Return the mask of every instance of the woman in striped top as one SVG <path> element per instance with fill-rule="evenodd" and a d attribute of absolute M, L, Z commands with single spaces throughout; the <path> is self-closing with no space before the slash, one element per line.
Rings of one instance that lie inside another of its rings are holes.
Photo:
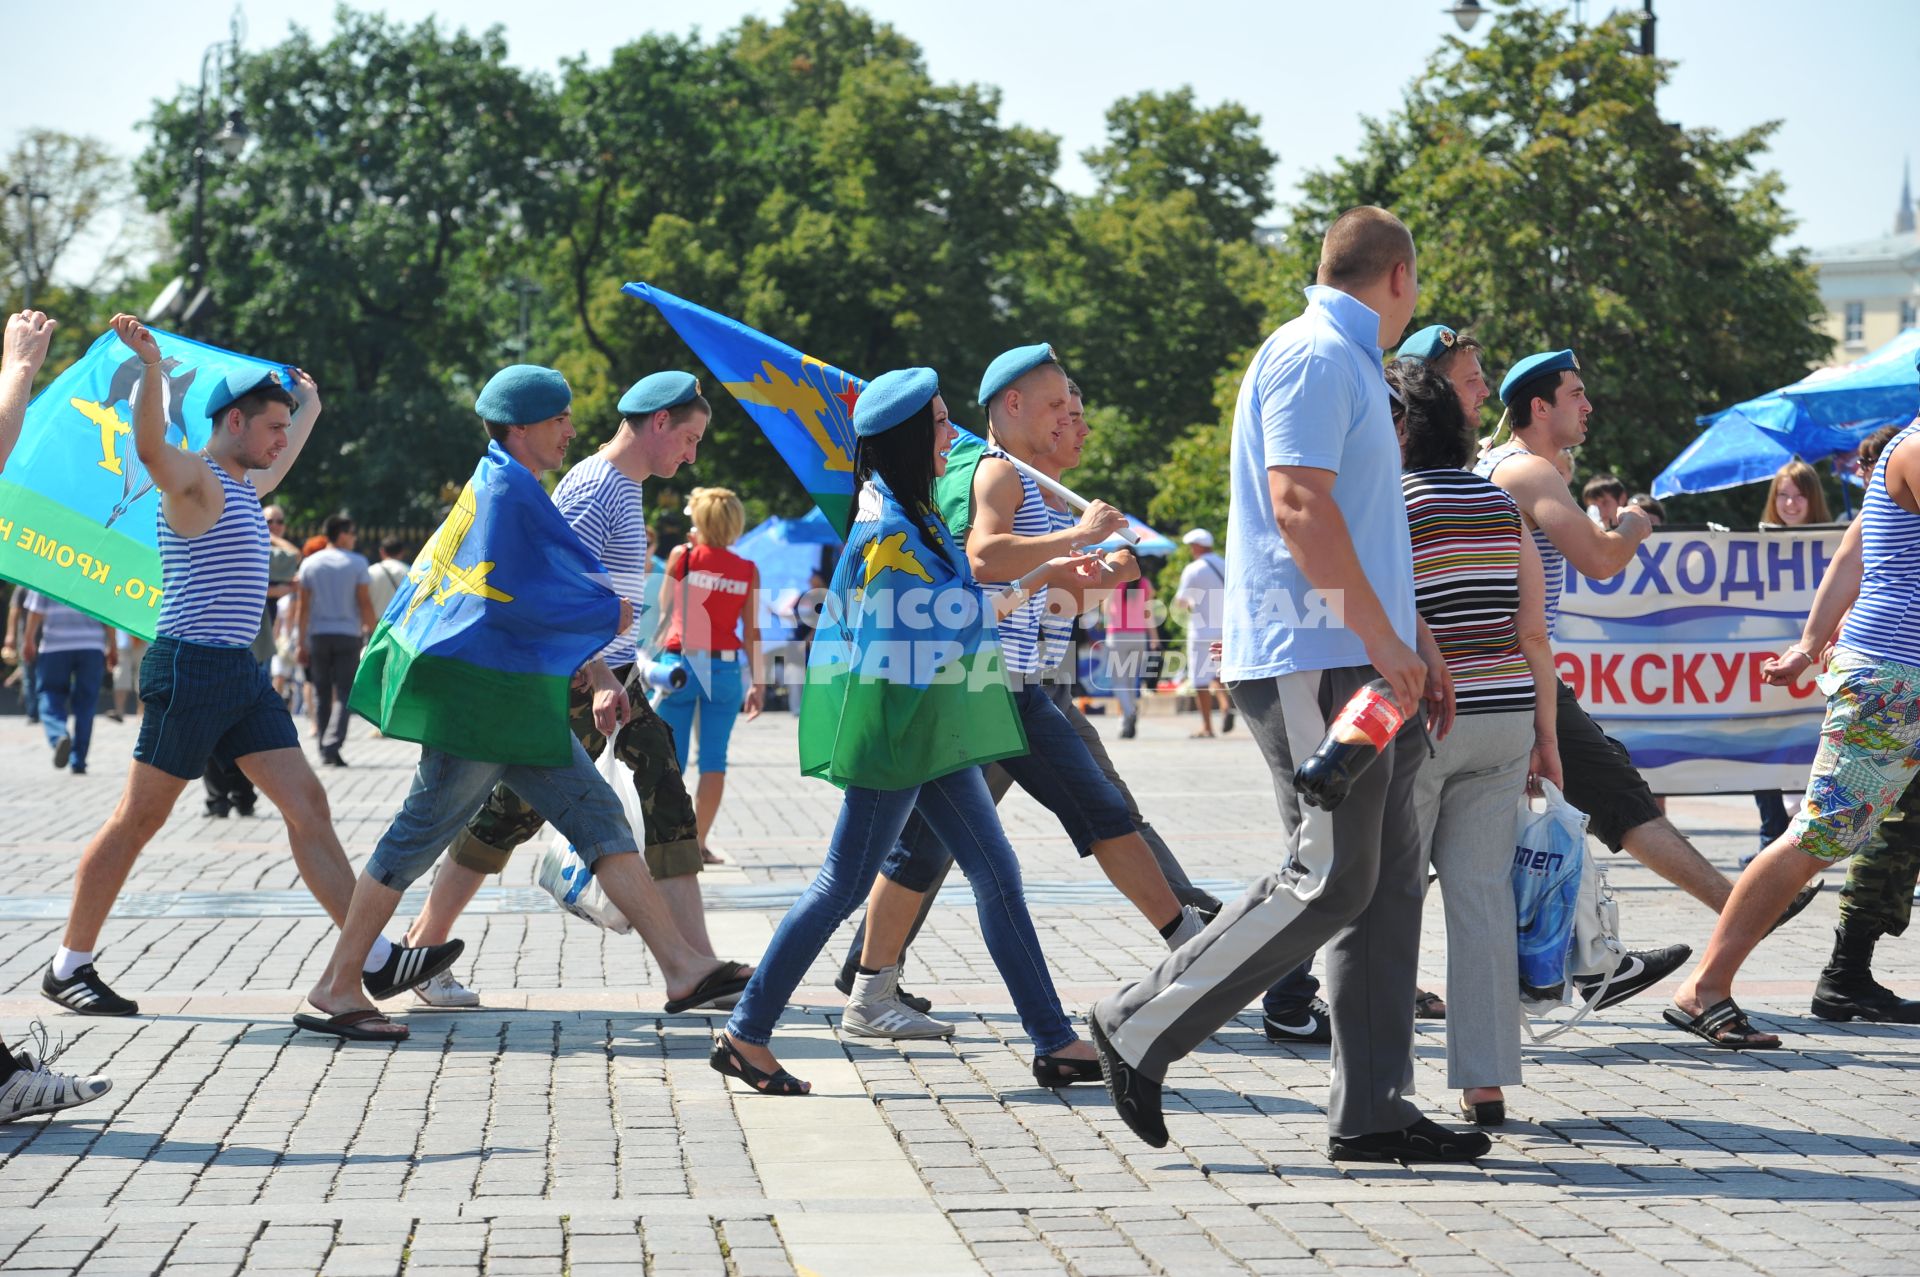
<path fill-rule="evenodd" d="M 1779 686 L 1802 676 L 1839 626 L 1823 687 L 1831 687 L 1818 750 L 1801 809 L 1785 833 L 1756 858 L 1738 880 L 1701 960 L 1677 991 L 1666 1021 L 1714 1044 L 1734 1049 L 1776 1048 L 1780 1038 L 1755 1029 L 1732 997 L 1732 984 L 1745 958 L 1807 881 L 1824 868 L 1862 849 L 1920 769 L 1920 443 L 1920 419 L 1889 442 L 1874 468 L 1858 519 L 1849 527 L 1820 584 L 1800 640 L 1762 668 L 1762 678 Z"/>
<path fill-rule="evenodd" d="M 1514 805 L 1537 779 L 1561 782 L 1555 730 L 1556 688 L 1548 639 L 1542 566 L 1513 499 L 1493 483 L 1466 470 L 1473 442 L 1457 396 L 1445 378 L 1417 360 L 1401 360 L 1387 372 L 1403 451 L 1403 485 L 1411 538 L 1416 604 L 1444 656 L 1455 690 L 1456 718 L 1415 782 L 1419 827 L 1431 831 L 1430 857 L 1440 880 L 1448 931 L 1448 1084 L 1461 1089 L 1461 1112 L 1480 1125 L 1504 1121 L 1504 1086 L 1519 1083 L 1521 1021 L 1514 902 L 1509 881 Z"/>

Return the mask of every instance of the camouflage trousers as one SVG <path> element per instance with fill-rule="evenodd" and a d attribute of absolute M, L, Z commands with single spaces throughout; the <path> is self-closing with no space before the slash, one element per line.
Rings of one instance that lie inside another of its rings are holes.
<path fill-rule="evenodd" d="M 656 880 L 699 873 L 701 865 L 694 805 L 684 785 L 670 729 L 647 702 L 644 682 L 627 679 L 631 668 L 624 665 L 613 672 L 626 686 L 633 717 L 612 742 L 616 757 L 629 771 L 644 814 L 646 841 L 644 852 L 649 871 Z M 540 813 L 520 799 L 507 785 L 497 785 L 486 802 L 455 841 L 449 853 L 455 863 L 487 875 L 503 871 L 514 849 L 535 836 L 546 823 Z M 608 743 L 593 723 L 591 691 L 574 686 L 569 699 L 570 727 L 590 756 L 598 760 Z"/>
<path fill-rule="evenodd" d="M 1870 844 L 1852 856 L 1839 904 L 1840 922 L 1851 929 L 1865 929 L 1880 934 L 1900 936 L 1910 921 L 1916 879 L 1920 877 L 1920 778 L 1909 784 L 1894 807 L 1883 817 Z"/>

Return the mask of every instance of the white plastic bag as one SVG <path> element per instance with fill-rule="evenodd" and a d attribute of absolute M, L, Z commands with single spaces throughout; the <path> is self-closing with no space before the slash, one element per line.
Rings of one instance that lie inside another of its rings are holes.
<path fill-rule="evenodd" d="M 1577 888 L 1558 897 L 1572 905 L 1564 954 L 1564 980 L 1558 997 L 1530 997 L 1521 992 L 1522 1009 L 1538 1017 L 1560 1007 L 1575 1007 L 1574 1014 L 1563 1020 L 1548 1020 L 1552 1027 L 1541 1032 L 1529 1019 L 1526 1030 L 1536 1044 L 1552 1040 L 1586 1018 L 1606 995 L 1626 951 L 1619 937 L 1618 907 L 1585 833 L 1589 817 L 1568 803 L 1552 782 L 1542 782 L 1546 811 L 1537 814 L 1523 796 L 1517 826 L 1516 881 L 1524 858 L 1541 856 L 1540 848 L 1558 848 L 1558 854 L 1577 860 L 1579 871 Z M 1603 976 L 1601 983 L 1584 998 L 1577 997 L 1574 976 Z M 1570 841 L 1578 851 L 1568 851 Z"/>
<path fill-rule="evenodd" d="M 566 836 L 556 828 L 539 864 L 537 882 L 566 912 L 616 934 L 628 934 L 633 927 L 622 911 L 610 901 Z M 635 833 L 636 845 L 644 845 L 644 825 L 631 777 L 616 757 L 611 740 L 598 761 L 597 770 L 620 798 L 622 809 Z"/>

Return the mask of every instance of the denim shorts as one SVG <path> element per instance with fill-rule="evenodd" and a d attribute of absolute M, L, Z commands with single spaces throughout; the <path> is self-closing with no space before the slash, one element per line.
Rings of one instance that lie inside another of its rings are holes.
<path fill-rule="evenodd" d="M 184 780 L 199 778 L 213 753 L 234 761 L 256 752 L 299 747 L 298 734 L 286 706 L 273 689 L 270 678 L 248 648 L 215 647 L 162 636 L 155 639 L 142 661 L 139 682 L 143 710 L 134 758 Z"/>
<path fill-rule="evenodd" d="M 573 760 L 563 768 L 514 765 L 460 758 L 432 748 L 423 748 L 412 786 L 398 814 L 380 840 L 366 866 L 366 873 L 384 886 L 403 891 L 426 872 L 492 793 L 495 785 L 503 782 L 565 835 L 590 869 L 600 856 L 637 851 L 637 841 L 618 800 L 577 738 L 572 738 Z"/>

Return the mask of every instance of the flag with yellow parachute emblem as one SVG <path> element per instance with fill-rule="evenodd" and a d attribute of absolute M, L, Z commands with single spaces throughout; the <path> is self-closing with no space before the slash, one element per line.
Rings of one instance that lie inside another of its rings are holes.
<path fill-rule="evenodd" d="M 1027 753 L 1026 735 L 1006 682 L 991 606 L 976 587 L 964 554 L 936 518 L 913 519 L 877 477 L 860 499 L 812 644 L 798 744 L 803 773 L 839 784 L 884 790 L 905 789 L 961 769 Z"/>
<path fill-rule="evenodd" d="M 571 676 L 615 636 L 621 604 L 599 560 L 582 544 L 532 472 L 514 460 L 496 443 L 491 444 L 445 521 L 429 539 L 383 616 L 357 670 L 349 705 L 391 737 L 414 741 L 463 758 L 510 764 L 562 767 L 572 759 L 573 741 L 567 710 Z"/>

